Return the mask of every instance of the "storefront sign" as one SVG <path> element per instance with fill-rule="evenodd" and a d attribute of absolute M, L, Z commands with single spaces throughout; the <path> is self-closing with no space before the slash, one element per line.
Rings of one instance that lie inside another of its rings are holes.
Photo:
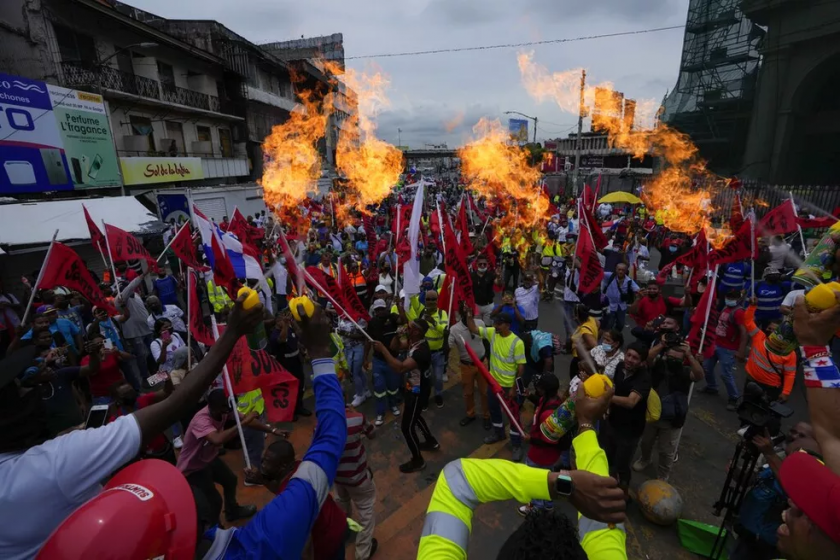
<path fill-rule="evenodd" d="M 204 175 L 200 158 L 158 157 L 121 157 L 120 161 L 123 174 L 123 179 L 126 185 L 166 183 L 203 179 Z"/>
<path fill-rule="evenodd" d="M 99 95 L 47 85 L 43 82 L 0 73 L 0 182 L 0 193 L 9 194 L 79 189 L 94 187 L 120 186 L 120 178 L 107 113 Z"/>

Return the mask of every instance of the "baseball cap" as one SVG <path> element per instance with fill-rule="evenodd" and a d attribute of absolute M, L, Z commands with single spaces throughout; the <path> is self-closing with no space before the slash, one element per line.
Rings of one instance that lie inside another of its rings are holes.
<path fill-rule="evenodd" d="M 36 309 L 36 313 L 40 314 L 54 312 L 56 308 L 52 305 L 41 305 Z"/>
<path fill-rule="evenodd" d="M 792 454 L 785 459 L 780 468 L 780 478 L 783 489 L 792 502 L 830 538 L 836 543 L 840 544 L 840 476 L 836 475 L 821 461 L 807 452 L 801 451 Z"/>
<path fill-rule="evenodd" d="M 494 322 L 494 324 L 505 323 L 510 324 L 512 323 L 512 319 L 509 313 L 500 313 L 495 317 Z"/>
<path fill-rule="evenodd" d="M 372 308 L 375 310 L 381 308 L 386 308 L 387 306 L 386 302 L 382 299 L 378 299 L 373 302 L 373 304 Z"/>
<path fill-rule="evenodd" d="M 388 292 L 390 292 L 389 288 L 381 284 L 380 284 L 376 286 L 375 292 L 383 291 Z"/>

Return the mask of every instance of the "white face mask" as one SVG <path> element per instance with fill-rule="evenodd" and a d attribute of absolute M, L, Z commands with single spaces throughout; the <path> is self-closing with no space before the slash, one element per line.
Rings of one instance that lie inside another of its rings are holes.
<path fill-rule="evenodd" d="M 734 299 L 736 300 L 730 299 L 726 299 L 724 304 L 728 307 L 734 307 L 738 305 L 739 301 L 740 300 Z"/>
<path fill-rule="evenodd" d="M 486 272 L 488 268 L 486 267 L 478 266 L 477 269 L 480 272 Z"/>

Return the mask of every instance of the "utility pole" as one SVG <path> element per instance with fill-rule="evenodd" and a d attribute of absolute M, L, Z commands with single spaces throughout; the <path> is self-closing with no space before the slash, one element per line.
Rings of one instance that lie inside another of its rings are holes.
<path fill-rule="evenodd" d="M 401 141 L 401 128 L 398 128 L 398 145 L 401 146 L 402 146 Z"/>
<path fill-rule="evenodd" d="M 537 142 L 537 130 L 538 118 L 534 116 L 534 126 L 533 143 L 536 144 Z"/>
<path fill-rule="evenodd" d="M 585 105 L 585 84 L 586 74 L 585 69 L 582 72 L 580 90 L 579 115 L 577 136 L 575 146 L 575 160 L 573 174 L 573 192 L 576 197 L 578 193 L 578 184 L 580 161 L 580 156 L 582 135 L 583 121 L 586 112 Z"/>

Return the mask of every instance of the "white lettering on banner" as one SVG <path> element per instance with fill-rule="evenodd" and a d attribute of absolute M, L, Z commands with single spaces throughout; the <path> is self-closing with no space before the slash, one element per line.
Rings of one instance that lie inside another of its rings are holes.
<path fill-rule="evenodd" d="M 147 488 L 139 485 L 133 484 L 125 484 L 111 488 L 114 490 L 122 490 L 130 493 L 142 501 L 147 501 L 154 497 L 154 493 Z"/>

